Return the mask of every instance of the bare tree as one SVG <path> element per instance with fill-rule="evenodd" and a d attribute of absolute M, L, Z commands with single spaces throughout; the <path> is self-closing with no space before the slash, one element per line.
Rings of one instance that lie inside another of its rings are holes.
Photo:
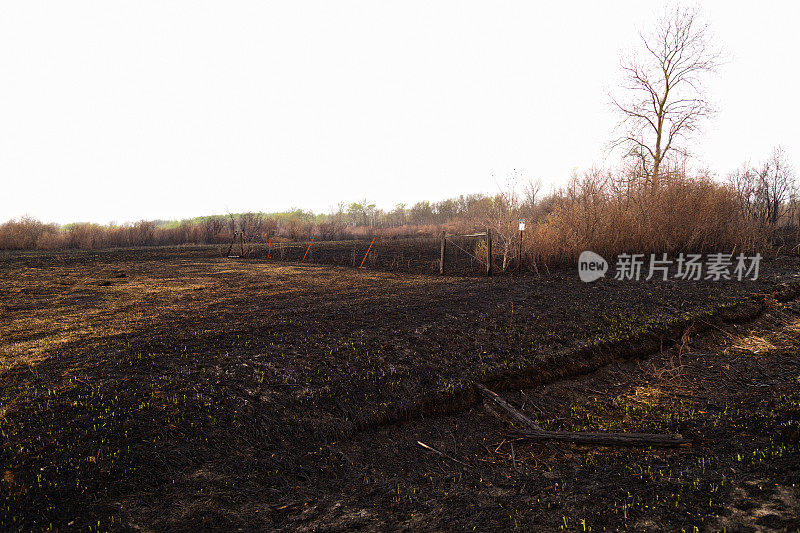
<path fill-rule="evenodd" d="M 676 7 L 667 10 L 651 33 L 640 33 L 643 49 L 622 61 L 623 83 L 621 94 L 617 97 L 612 95 L 612 102 L 622 117 L 617 127 L 620 135 L 611 145 L 625 149 L 624 156 L 635 160 L 641 176 L 655 182 L 662 172 L 662 168 L 672 155 L 688 156 L 689 152 L 686 142 L 697 130 L 702 121 L 714 111 L 703 95 L 703 79 L 716 70 L 722 54 L 711 46 L 708 28 L 695 8 Z"/>
<path fill-rule="evenodd" d="M 241 233 L 241 240 L 243 244 L 243 255 L 248 256 L 252 251 L 254 242 L 263 241 L 264 229 L 264 218 L 263 213 L 248 212 L 239 215 L 239 230 Z"/>
<path fill-rule="evenodd" d="M 749 162 L 744 162 L 740 168 L 728 174 L 727 179 L 728 183 L 735 192 L 739 198 L 739 202 L 743 213 L 747 218 L 758 220 L 761 218 L 760 198 L 758 181 L 759 181 L 757 170 L 751 166 Z"/>
<path fill-rule="evenodd" d="M 500 190 L 496 196 L 492 197 L 487 209 L 479 214 L 478 218 L 481 222 L 482 226 L 491 228 L 493 236 L 497 243 L 496 249 L 502 257 L 502 271 L 506 271 L 511 263 L 515 244 L 519 242 L 518 222 L 524 202 L 519 192 L 522 175 L 516 172 L 507 177 L 505 184 L 498 186 Z M 537 192 L 535 182 L 530 182 L 535 192 L 532 193 L 534 202 Z M 532 191 L 526 191 L 526 195 L 530 195 Z"/>
<path fill-rule="evenodd" d="M 524 186 L 524 198 L 523 207 L 528 213 L 532 213 L 536 206 L 537 202 L 540 198 L 543 185 L 541 179 L 529 179 Z"/>
<path fill-rule="evenodd" d="M 202 238 L 205 243 L 212 244 L 217 242 L 218 236 L 225 226 L 225 221 L 222 217 L 216 216 L 210 216 L 203 221 L 202 226 Z"/>
<path fill-rule="evenodd" d="M 773 151 L 768 160 L 763 164 L 759 174 L 761 183 L 764 190 L 767 207 L 767 221 L 774 226 L 785 212 L 794 184 L 794 171 L 788 162 L 784 148 L 778 145 Z"/>
<path fill-rule="evenodd" d="M 740 168 L 728 175 L 728 182 L 738 195 L 745 215 L 761 224 L 774 227 L 790 207 L 795 185 L 795 178 L 794 171 L 788 160 L 785 150 L 781 146 L 777 146 L 772 152 L 769 158 L 758 166 L 753 166 L 745 162 Z"/>

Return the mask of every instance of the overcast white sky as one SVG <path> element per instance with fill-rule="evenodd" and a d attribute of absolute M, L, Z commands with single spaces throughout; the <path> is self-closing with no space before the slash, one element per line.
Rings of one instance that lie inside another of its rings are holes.
<path fill-rule="evenodd" d="M 27 214 L 49 221 L 118 222 L 254 210 L 273 211 L 299 207 L 325 213 L 338 202 L 367 198 L 384 208 L 474 192 L 493 192 L 513 169 L 549 184 L 562 184 L 573 168 L 614 164 L 604 153 L 615 122 L 607 95 L 617 79 L 620 50 L 637 45 L 637 30 L 653 23 L 662 3 L 644 1 L 545 3 L 525 1 L 271 1 L 0 1 L 0 221 Z M 720 111 L 693 148 L 708 167 L 722 176 L 746 159 L 761 160 L 778 144 L 783 144 L 796 168 L 800 165 L 800 114 L 797 103 L 800 6 L 796 3 L 704 2 L 706 17 L 730 59 L 708 91 Z"/>

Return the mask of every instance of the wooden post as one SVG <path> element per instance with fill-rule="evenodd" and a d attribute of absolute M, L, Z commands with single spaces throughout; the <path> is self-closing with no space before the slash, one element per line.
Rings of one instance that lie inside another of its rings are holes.
<path fill-rule="evenodd" d="M 446 238 L 446 232 L 442 231 L 441 237 L 440 260 L 440 275 L 443 275 L 445 270 L 445 260 Z"/>
<path fill-rule="evenodd" d="M 522 247 L 523 233 L 524 233 L 521 229 L 520 232 L 519 244 L 518 257 L 518 271 L 521 272 L 522 268 Z"/>
<path fill-rule="evenodd" d="M 491 229 L 487 227 L 486 236 L 487 240 L 486 247 L 487 251 L 486 264 L 486 276 L 492 276 L 493 268 L 492 242 L 492 236 Z"/>
<path fill-rule="evenodd" d="M 245 257 L 245 253 L 243 241 L 243 232 L 240 232 L 240 243 L 241 257 Z"/>
<path fill-rule="evenodd" d="M 271 244 L 273 239 L 273 235 L 270 235 L 269 243 L 268 248 L 268 254 L 267 259 L 271 258 L 270 257 L 271 249 Z"/>

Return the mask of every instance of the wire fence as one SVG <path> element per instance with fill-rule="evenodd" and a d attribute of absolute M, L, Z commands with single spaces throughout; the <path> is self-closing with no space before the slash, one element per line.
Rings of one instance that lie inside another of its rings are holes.
<path fill-rule="evenodd" d="M 433 274 L 440 272 L 441 258 L 441 237 L 422 236 L 416 238 L 332 241 L 275 242 L 244 244 L 245 257 L 275 261 L 322 264 L 413 273 Z M 445 257 L 446 274 L 467 275 L 485 275 L 487 270 L 486 259 L 486 232 L 466 235 L 446 235 Z M 240 243 L 232 247 L 234 255 L 239 257 Z"/>

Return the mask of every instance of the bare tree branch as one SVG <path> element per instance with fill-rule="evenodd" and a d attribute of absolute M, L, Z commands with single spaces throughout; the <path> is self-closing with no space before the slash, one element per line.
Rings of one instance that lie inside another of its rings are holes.
<path fill-rule="evenodd" d="M 624 147 L 624 157 L 638 160 L 644 177 L 655 182 L 658 178 L 662 167 L 672 156 L 689 155 L 687 142 L 698 129 L 701 123 L 713 113 L 713 107 L 703 96 L 703 80 L 719 66 L 721 54 L 711 46 L 708 26 L 701 22 L 697 9 L 678 7 L 666 11 L 650 34 L 640 33 L 644 51 L 621 62 L 623 79 L 621 86 L 624 97 L 611 96 L 611 101 L 621 117 L 617 127 L 621 135 L 611 143 L 611 148 Z"/>

